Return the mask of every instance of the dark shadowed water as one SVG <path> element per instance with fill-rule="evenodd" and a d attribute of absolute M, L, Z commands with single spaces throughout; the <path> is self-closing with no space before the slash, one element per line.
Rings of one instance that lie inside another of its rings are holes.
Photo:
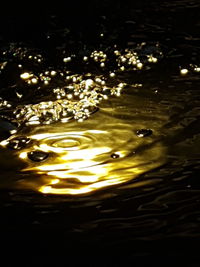
<path fill-rule="evenodd" d="M 147 262 L 161 266 L 199 266 L 198 245 L 200 238 L 200 138 L 199 129 L 200 107 L 200 17 L 200 1 L 145 1 L 126 4 L 121 2 L 92 1 L 71 3 L 65 11 L 50 5 L 47 12 L 33 7 L 32 13 L 24 12 L 4 14 L 1 19 L 3 27 L 0 32 L 0 174 L 1 239 L 15 250 L 20 243 L 24 248 L 29 242 L 42 249 L 39 254 L 31 248 L 29 252 L 39 256 L 46 247 L 56 262 L 69 256 L 66 251 L 73 251 L 73 254 L 96 255 L 95 261 L 89 262 L 87 266 L 132 266 L 136 261 L 143 266 Z M 63 255 L 53 257 L 54 251 L 59 252 Z M 46 261 L 51 260 L 51 255 L 46 255 Z M 106 262 L 106 256 L 110 256 L 110 260 Z"/>

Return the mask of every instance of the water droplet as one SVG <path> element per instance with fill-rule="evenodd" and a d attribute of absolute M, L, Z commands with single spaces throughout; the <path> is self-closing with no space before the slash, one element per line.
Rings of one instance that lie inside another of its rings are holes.
<path fill-rule="evenodd" d="M 43 161 L 48 158 L 49 154 L 45 152 L 37 150 L 35 151 L 29 152 L 28 154 L 28 158 L 33 161 L 38 162 Z"/>
<path fill-rule="evenodd" d="M 120 157 L 120 155 L 115 153 L 114 153 L 110 156 L 114 159 L 116 159 Z"/>
<path fill-rule="evenodd" d="M 181 69 L 180 72 L 181 75 L 185 75 L 188 74 L 188 69 Z"/>
<path fill-rule="evenodd" d="M 30 78 L 30 77 L 33 75 L 27 72 L 23 73 L 20 75 L 21 78 L 25 80 Z"/>
<path fill-rule="evenodd" d="M 30 141 L 30 139 L 26 137 L 22 136 L 21 136 L 10 140 L 7 146 L 12 149 L 19 150 L 25 147 L 26 147 L 26 146 Z"/>
<path fill-rule="evenodd" d="M 146 137 L 152 135 L 153 131 L 150 129 L 140 129 L 139 131 L 138 129 L 136 133 L 138 137 Z"/>

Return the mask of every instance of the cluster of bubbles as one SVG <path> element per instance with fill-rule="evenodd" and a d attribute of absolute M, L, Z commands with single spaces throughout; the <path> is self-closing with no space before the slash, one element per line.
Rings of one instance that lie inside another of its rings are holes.
<path fill-rule="evenodd" d="M 70 54 L 62 58 L 61 63 L 61 68 L 56 70 L 51 67 L 45 66 L 45 60 L 41 54 L 26 48 L 18 47 L 11 45 L 10 49 L 3 51 L 1 56 L 5 59 L 0 65 L 1 71 L 1 75 L 4 75 L 4 70 L 9 62 L 6 58 L 12 57 L 17 65 L 19 76 L 15 88 L 16 97 L 18 101 L 13 103 L 7 99 L 0 98 L 0 115 L 2 119 L 1 113 L 8 109 L 13 109 L 12 118 L 19 125 L 27 125 L 50 124 L 57 121 L 64 122 L 74 119 L 80 122 L 86 119 L 97 110 L 101 101 L 106 100 L 111 96 L 119 97 L 126 84 L 119 79 L 119 74 L 123 71 L 139 71 L 144 68 L 149 68 L 149 64 L 156 63 L 163 55 L 158 43 L 153 47 L 148 48 L 147 43 L 143 43 L 136 46 L 135 49 L 117 49 L 116 46 L 108 51 L 99 50 L 95 50 L 86 54 L 80 58 L 78 55 Z M 82 73 L 76 73 L 69 68 L 73 61 L 83 63 L 91 70 L 91 62 L 101 68 L 97 71 L 88 72 L 83 69 Z M 30 96 L 29 103 L 25 103 L 27 90 Z"/>
<path fill-rule="evenodd" d="M 186 68 L 180 68 L 180 74 L 183 75 L 187 75 L 189 73 L 199 73 L 200 71 L 200 66 L 199 66 L 195 64 L 191 64 Z"/>
<path fill-rule="evenodd" d="M 8 102 L 8 101 L 1 98 L 0 99 L 0 108 L 10 108 L 12 106 L 11 103 Z"/>
<path fill-rule="evenodd" d="M 101 77 L 94 77 L 90 74 L 84 75 L 68 75 L 66 78 L 66 85 L 60 88 L 60 87 L 53 88 L 52 93 L 56 96 L 56 100 L 52 101 L 43 101 L 37 104 L 30 104 L 23 106 L 18 106 L 14 113 L 17 120 L 18 121 L 27 125 L 44 124 L 49 124 L 56 121 L 66 122 L 71 119 L 74 119 L 80 122 L 88 118 L 90 114 L 97 110 L 97 108 L 101 101 L 108 99 L 108 95 L 120 96 L 122 89 L 127 85 L 124 83 L 120 83 L 116 86 L 112 87 L 107 86 L 105 80 Z"/>

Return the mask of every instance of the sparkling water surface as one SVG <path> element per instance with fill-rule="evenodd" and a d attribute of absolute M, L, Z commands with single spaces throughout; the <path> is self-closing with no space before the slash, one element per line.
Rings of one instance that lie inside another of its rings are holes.
<path fill-rule="evenodd" d="M 41 44 L 37 39 L 37 33 L 33 34 L 31 42 L 20 37 L 22 32 L 11 38 L 3 32 L 0 53 L 0 150 L 1 227 L 6 229 L 3 235 L 18 238 L 21 232 L 23 237 L 30 232 L 44 234 L 44 238 L 48 238 L 47 229 L 51 230 L 53 238 L 62 233 L 75 243 L 81 237 L 82 243 L 85 238 L 97 242 L 109 244 L 124 244 L 135 242 L 168 240 L 172 238 L 199 238 L 199 187 L 200 137 L 199 132 L 200 92 L 199 26 L 198 13 L 200 6 L 198 1 L 164 1 L 158 5 L 156 0 L 146 7 L 124 8 L 123 14 L 115 25 L 120 13 L 120 7 L 115 6 L 115 16 L 99 14 L 93 27 L 86 31 L 83 25 L 78 35 L 75 27 L 63 23 L 63 15 L 48 15 L 46 21 Z M 188 25 L 184 19 L 186 12 L 192 21 Z M 142 11 L 144 15 L 141 20 Z"/>

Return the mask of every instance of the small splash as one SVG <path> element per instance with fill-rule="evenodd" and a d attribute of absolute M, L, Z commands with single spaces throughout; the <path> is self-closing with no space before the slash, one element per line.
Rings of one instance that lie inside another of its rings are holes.
<path fill-rule="evenodd" d="M 25 174 L 26 178 L 16 182 L 15 187 L 19 189 L 31 189 L 41 193 L 48 194 L 80 195 L 95 192 L 99 190 L 131 181 L 140 175 L 163 164 L 164 161 L 165 149 L 159 141 L 156 141 L 157 137 L 144 139 L 138 138 L 135 134 L 138 125 L 122 119 L 117 118 L 113 115 L 111 117 L 109 109 L 100 112 L 98 117 L 93 117 L 81 124 L 72 121 L 67 127 L 61 123 L 54 125 L 36 126 L 28 132 L 24 129 L 21 130 L 27 132 L 26 139 L 31 141 L 25 146 L 26 142 L 18 149 L 13 157 L 20 159 L 24 167 L 20 170 L 21 174 Z M 11 141 L 21 139 L 16 136 Z"/>
<path fill-rule="evenodd" d="M 143 43 L 133 48 L 124 49 L 115 47 L 103 50 L 95 50 L 80 56 L 73 54 L 65 55 L 60 58 L 59 68 L 45 65 L 45 58 L 38 53 L 26 48 L 12 47 L 3 55 L 6 63 L 6 56 L 9 60 L 9 64 L 3 64 L 2 75 L 6 75 L 14 58 L 16 78 L 15 84 L 11 83 L 5 84 L 6 90 L 2 92 L 2 97 L 0 101 L 0 116 L 10 120 L 10 123 L 16 123 L 17 127 L 15 132 L 7 139 L 1 142 L 1 148 L 8 154 L 13 152 L 12 157 L 20 163 L 17 170 L 20 178 L 11 186 L 20 189 L 29 189 L 46 194 L 80 195 L 94 192 L 98 190 L 128 182 L 142 174 L 162 164 L 164 151 L 162 144 L 156 141 L 156 137 L 143 139 L 138 137 L 144 137 L 152 135 L 152 130 L 148 129 L 137 130 L 141 125 L 145 126 L 146 122 L 135 123 L 134 118 L 135 112 L 133 102 L 137 106 L 134 96 L 126 95 L 126 90 L 139 90 L 142 86 L 141 82 L 127 84 L 127 79 L 124 79 L 122 73 L 139 73 L 144 70 L 149 70 L 151 65 L 157 63 L 163 55 L 158 45 L 153 49 L 147 49 L 147 45 Z M 82 70 L 78 72 L 73 66 L 80 64 Z M 129 116 L 130 120 L 126 120 L 127 106 L 129 110 Z M 150 142 L 154 143 L 153 148 L 149 148 Z M 137 149 L 141 146 L 141 150 Z"/>
<path fill-rule="evenodd" d="M 115 47 L 110 47 L 104 50 L 96 50 L 86 53 L 85 55 L 73 54 L 60 58 L 60 68 L 54 68 L 45 65 L 45 59 L 39 51 L 24 47 L 20 47 L 15 44 L 11 44 L 7 50 L 3 51 L 1 56 L 3 61 L 1 65 L 2 72 L 1 76 L 10 77 L 11 83 L 5 83 L 6 90 L 2 92 L 2 98 L 0 98 L 0 117 L 5 116 L 16 123 L 20 126 L 33 126 L 58 122 L 65 123 L 72 120 L 76 120 L 81 122 L 87 119 L 98 110 L 100 105 L 111 98 L 116 97 L 120 97 L 127 85 L 125 81 L 121 80 L 121 73 L 129 71 L 136 72 L 149 69 L 151 64 L 156 63 L 164 56 L 157 42 L 154 48 L 148 49 L 147 43 L 141 43 L 132 48 L 123 49 Z M 74 66 L 81 64 L 82 74 L 76 71 Z M 11 75 L 14 71 L 15 76 Z"/>

